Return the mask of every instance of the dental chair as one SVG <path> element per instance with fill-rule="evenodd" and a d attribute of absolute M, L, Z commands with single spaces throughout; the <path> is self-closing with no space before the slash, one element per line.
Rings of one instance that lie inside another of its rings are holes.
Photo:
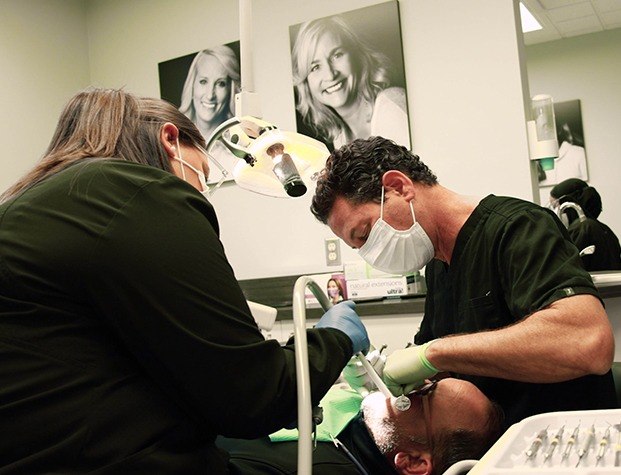
<path fill-rule="evenodd" d="M 306 287 L 310 290 L 319 302 L 323 310 L 327 311 L 332 305 L 324 292 L 313 279 L 307 276 L 300 276 L 294 285 L 293 300 L 294 336 L 296 343 L 295 359 L 296 363 L 298 402 L 298 475 L 312 475 L 313 421 L 313 410 L 311 400 L 307 341 L 306 334 L 306 314 L 305 299 Z M 441 475 L 466 475 L 479 462 L 476 460 L 463 460 L 454 464 Z"/>

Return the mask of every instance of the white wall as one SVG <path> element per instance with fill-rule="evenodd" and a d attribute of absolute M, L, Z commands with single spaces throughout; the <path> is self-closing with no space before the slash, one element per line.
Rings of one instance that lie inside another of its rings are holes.
<path fill-rule="evenodd" d="M 611 227 L 617 235 L 621 237 L 621 209 L 618 198 L 621 181 L 621 147 L 619 137 L 621 122 L 621 28 L 526 47 L 527 66 L 530 89 L 533 94 L 542 93 L 551 94 L 556 102 L 579 99 L 581 103 L 582 116 L 590 185 L 595 186 L 602 197 L 603 209 L 600 219 Z M 542 188 L 542 202 L 547 202 L 550 187 Z"/>
<path fill-rule="evenodd" d="M 0 129 L 4 131 L 5 138 L 0 159 L 0 191 L 4 190 L 32 166 L 41 155 L 49 142 L 62 107 L 75 92 L 89 84 L 88 48 L 86 22 L 86 4 L 84 0 L 1 0 L 0 8 Z"/>
<path fill-rule="evenodd" d="M 401 0 L 400 9 L 413 148 L 437 174 L 442 184 L 465 194 L 485 195 L 492 192 L 532 199 L 525 126 L 524 100 L 514 8 L 515 0 L 479 0 L 472 2 L 457 0 Z M 179 0 L 173 3 L 163 0 L 89 0 L 87 6 L 90 81 L 97 86 L 118 87 L 143 95 L 159 96 L 157 69 L 158 62 L 238 39 L 238 4 L 233 0 Z M 223 242 L 239 279 L 334 271 L 325 265 L 323 239 L 332 235 L 328 228 L 316 222 L 308 210 L 311 194 L 296 200 L 281 200 L 263 197 L 227 184 L 213 198 L 221 224 Z M 261 96 L 263 115 L 283 129 L 295 129 L 294 100 L 292 92 L 288 26 L 307 20 L 380 3 L 376 0 L 253 0 L 253 19 L 255 90 Z M 344 260 L 357 258 L 354 252 L 342 246 Z M 67 94 L 57 92 L 55 84 L 48 92 L 65 100 Z M 24 11 L 25 21 L 37 12 Z M 33 161 L 42 149 L 27 155 Z M 30 0 L 32 4 L 46 4 L 46 0 Z M 49 118 L 46 122 L 48 130 L 40 133 L 49 138 Z M 44 28 L 40 41 L 45 41 L 48 34 Z M 3 154 L 3 161 L 15 160 Z"/>

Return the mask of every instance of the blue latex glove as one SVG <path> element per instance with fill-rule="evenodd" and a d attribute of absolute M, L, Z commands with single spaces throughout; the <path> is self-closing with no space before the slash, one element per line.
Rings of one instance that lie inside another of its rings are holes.
<path fill-rule="evenodd" d="M 356 304 L 350 300 L 346 300 L 335 305 L 325 313 L 314 328 L 333 328 L 342 331 L 351 339 L 353 347 L 353 355 L 361 351 L 366 354 L 370 346 L 370 341 L 366 330 L 359 317 L 354 309 Z"/>

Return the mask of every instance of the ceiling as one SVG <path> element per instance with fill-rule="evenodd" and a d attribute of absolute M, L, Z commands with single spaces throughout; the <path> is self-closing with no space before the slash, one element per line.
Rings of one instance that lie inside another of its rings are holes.
<path fill-rule="evenodd" d="M 540 43 L 602 31 L 621 27 L 621 0 L 521 0 L 544 28 L 541 30 L 530 32 L 524 34 L 524 41 L 526 45 Z"/>

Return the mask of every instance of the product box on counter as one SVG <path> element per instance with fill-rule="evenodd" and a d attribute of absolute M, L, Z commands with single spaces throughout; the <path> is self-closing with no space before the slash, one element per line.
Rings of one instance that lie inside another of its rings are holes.
<path fill-rule="evenodd" d="M 392 277 L 383 277 L 367 279 L 347 280 L 347 292 L 350 298 L 354 300 L 359 299 L 378 298 L 399 296 L 408 294 L 407 278 L 403 276 L 397 277 Z"/>
<path fill-rule="evenodd" d="M 347 284 L 347 291 L 350 299 L 368 299 L 373 298 L 396 297 L 406 295 L 424 295 L 426 290 L 425 286 L 424 277 L 419 273 L 412 274 L 405 276 L 390 274 L 375 269 L 363 261 L 354 261 L 344 263 L 344 273 Z"/>

